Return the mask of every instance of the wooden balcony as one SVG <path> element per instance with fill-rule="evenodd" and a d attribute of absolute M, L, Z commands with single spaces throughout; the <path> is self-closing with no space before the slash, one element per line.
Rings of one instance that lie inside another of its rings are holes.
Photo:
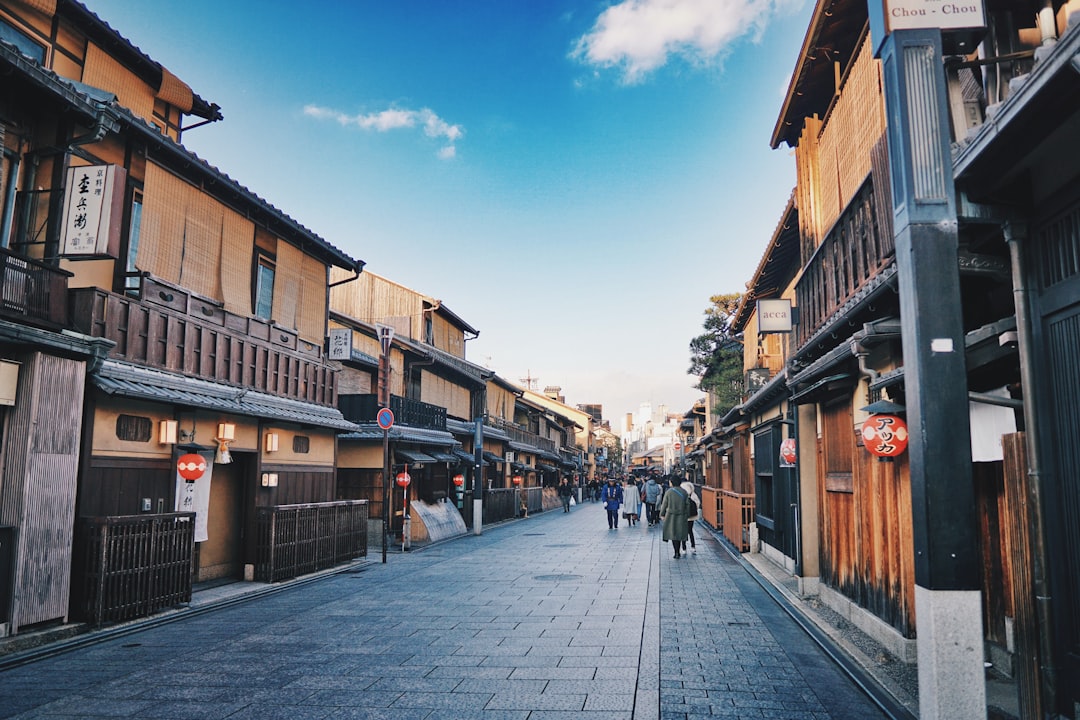
<path fill-rule="evenodd" d="M 332 406 L 336 403 L 336 370 L 323 359 L 322 347 L 298 338 L 295 333 L 254 318 L 228 313 L 218 304 L 149 278 L 144 278 L 139 297 L 122 296 L 95 287 L 71 290 L 71 326 L 83 334 L 110 339 L 117 344 L 109 353 L 110 358 L 316 404 Z"/>
<path fill-rule="evenodd" d="M 527 444 L 553 454 L 558 454 L 558 446 L 554 440 L 529 431 L 514 423 L 511 423 L 500 418 L 490 416 L 485 419 L 485 423 L 508 434 L 511 441 Z"/>
<path fill-rule="evenodd" d="M 72 274 L 28 257 L 17 254 L 5 248 L 0 248 L 0 316 L 21 322 L 53 329 L 63 328 L 67 324 L 68 279 Z"/>
<path fill-rule="evenodd" d="M 845 303 L 853 300 L 866 285 L 893 260 L 895 251 L 891 226 L 883 219 L 891 213 L 891 207 L 881 209 L 881 191 L 876 192 L 869 176 L 840 217 L 813 254 L 796 286 L 796 297 L 800 315 L 797 333 L 797 347 L 803 347 Z"/>
<path fill-rule="evenodd" d="M 435 405 L 391 394 L 390 408 L 394 415 L 395 423 L 410 427 L 443 431 L 447 431 L 446 420 L 446 409 Z M 358 394 L 354 395 L 340 395 L 338 404 L 339 409 L 347 420 L 357 423 L 375 423 L 379 406 L 377 396 L 373 394 Z"/>

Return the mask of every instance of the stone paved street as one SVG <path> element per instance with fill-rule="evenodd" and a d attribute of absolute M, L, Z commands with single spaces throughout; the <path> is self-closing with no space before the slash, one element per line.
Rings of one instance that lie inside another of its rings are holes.
<path fill-rule="evenodd" d="M 37 718 L 287 719 L 346 718 L 534 720 L 656 718 L 883 718 L 876 706 L 838 670 L 722 546 L 700 528 L 697 554 L 675 561 L 657 529 L 638 526 L 608 530 L 602 506 L 587 503 L 568 514 L 556 510 L 411 553 L 392 553 L 386 566 L 377 562 L 243 602 L 188 616 L 0 672 L 0 717 Z"/>

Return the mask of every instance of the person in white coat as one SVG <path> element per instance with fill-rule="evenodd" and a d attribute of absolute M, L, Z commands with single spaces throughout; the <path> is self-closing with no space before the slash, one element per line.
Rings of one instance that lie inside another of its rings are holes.
<path fill-rule="evenodd" d="M 700 516 L 701 500 L 697 494 L 694 484 L 688 481 L 683 481 L 680 486 L 686 493 L 688 497 L 692 502 L 688 505 L 688 514 L 687 518 L 688 528 L 688 538 L 690 545 L 692 554 L 696 554 L 696 543 L 693 530 L 695 522 Z"/>
<path fill-rule="evenodd" d="M 633 478 L 629 478 L 624 485 L 623 492 L 623 503 L 622 511 L 624 516 L 631 526 L 638 523 L 640 511 L 640 490 L 636 482 Z"/>

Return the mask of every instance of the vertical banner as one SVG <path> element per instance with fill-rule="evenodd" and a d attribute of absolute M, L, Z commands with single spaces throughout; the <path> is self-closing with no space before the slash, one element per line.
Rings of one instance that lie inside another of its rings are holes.
<path fill-rule="evenodd" d="M 196 512 L 194 542 L 204 542 L 208 540 L 207 521 L 210 498 L 210 488 L 212 472 L 214 466 L 213 455 L 201 455 L 206 464 L 205 470 L 200 477 L 194 480 L 187 480 L 182 476 L 182 472 L 179 468 L 176 475 L 175 506 L 175 512 Z"/>

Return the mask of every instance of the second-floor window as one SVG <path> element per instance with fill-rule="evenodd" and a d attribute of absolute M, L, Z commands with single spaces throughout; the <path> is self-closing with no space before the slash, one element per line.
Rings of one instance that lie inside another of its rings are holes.
<path fill-rule="evenodd" d="M 140 192 L 133 195 L 125 270 L 125 291 L 129 293 L 138 293 L 140 282 L 136 265 L 141 227 L 142 207 L 142 196 Z"/>
<path fill-rule="evenodd" d="M 256 282 L 254 310 L 257 317 L 267 320 L 271 320 L 274 290 L 275 268 L 274 262 L 269 256 L 260 254 L 256 270 Z"/>

